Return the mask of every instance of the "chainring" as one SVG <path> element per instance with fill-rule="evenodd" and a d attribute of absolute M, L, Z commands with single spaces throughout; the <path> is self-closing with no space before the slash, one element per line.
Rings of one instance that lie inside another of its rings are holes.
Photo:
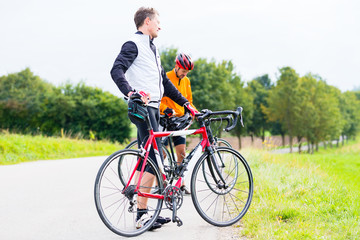
<path fill-rule="evenodd" d="M 175 199 L 176 205 L 176 209 L 178 209 L 182 206 L 183 200 L 183 195 L 180 189 L 181 188 L 179 188 L 175 186 L 167 186 L 164 191 L 164 200 L 165 204 L 168 209 L 173 210 L 173 203 Z"/>

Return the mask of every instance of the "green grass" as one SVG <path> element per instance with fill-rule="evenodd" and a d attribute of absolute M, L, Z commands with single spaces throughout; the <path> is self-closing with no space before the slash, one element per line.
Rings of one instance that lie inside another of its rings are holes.
<path fill-rule="evenodd" d="M 247 239 L 360 239 L 360 141 L 348 143 L 342 148 L 322 149 L 313 155 L 296 153 L 290 154 L 276 154 L 265 151 L 253 150 L 247 150 L 241 151 L 248 161 L 252 170 L 255 184 L 253 201 L 248 212 L 237 227 L 241 227 L 240 235 Z M 14 164 L 22 162 L 46 159 L 59 159 L 103 155 L 109 155 L 124 146 L 104 141 L 77 140 L 66 138 L 53 138 L 41 136 L 30 136 L 5 133 L 0 133 L 0 164 Z"/>
<path fill-rule="evenodd" d="M 243 153 L 250 163 L 253 172 L 255 184 L 253 201 L 249 211 L 242 220 L 241 225 L 242 229 L 241 234 L 248 239 L 360 239 L 360 185 L 359 181 L 360 165 L 360 141 L 338 148 L 323 150 L 313 155 L 303 154 L 276 154 L 263 151 L 248 151 Z"/>
<path fill-rule="evenodd" d="M 0 165 L 16 164 L 22 162 L 50 159 L 57 159 L 76 158 L 80 157 L 109 155 L 114 152 L 124 147 L 119 144 L 115 144 L 107 141 L 101 141 L 81 140 L 66 138 L 47 137 L 39 135 L 37 136 L 10 134 L 5 132 L 0 134 Z"/>

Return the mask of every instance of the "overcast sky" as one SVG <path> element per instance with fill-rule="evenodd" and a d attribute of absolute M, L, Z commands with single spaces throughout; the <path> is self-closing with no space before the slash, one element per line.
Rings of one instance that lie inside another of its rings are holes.
<path fill-rule="evenodd" d="M 285 66 L 292 66 L 301 76 L 309 72 L 320 75 L 329 84 L 335 86 L 344 91 L 360 86 L 360 0 L 222 0 L 190 0 L 177 1 L 163 0 L 142 1 L 132 0 L 106 0 L 102 1 L 80 0 L 0 0 L 0 76 L 10 73 L 17 72 L 29 67 L 35 74 L 57 86 L 69 80 L 73 83 L 84 81 L 87 85 L 99 87 L 116 95 L 121 96 L 109 73 L 113 63 L 123 44 L 136 30 L 133 20 L 134 13 L 141 6 L 154 7 L 160 12 L 161 30 L 155 44 L 161 49 L 173 47 L 190 54 L 195 60 L 199 58 L 214 59 L 218 62 L 225 60 L 231 60 L 244 81 L 248 81 L 261 74 L 269 74 L 275 83 L 278 73 L 278 69 Z"/>

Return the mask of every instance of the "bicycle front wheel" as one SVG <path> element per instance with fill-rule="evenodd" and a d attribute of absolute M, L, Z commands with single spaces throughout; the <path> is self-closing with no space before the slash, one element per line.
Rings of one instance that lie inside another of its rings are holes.
<path fill-rule="evenodd" d="M 232 225 L 240 220 L 246 213 L 250 206 L 253 193 L 253 180 L 250 168 L 243 156 L 232 148 L 224 147 L 216 147 L 214 154 L 204 153 L 195 166 L 192 174 L 191 183 L 191 194 L 194 206 L 202 218 L 209 223 L 216 226 L 223 227 Z"/>
<path fill-rule="evenodd" d="M 217 138 L 216 141 L 217 146 L 221 146 L 219 147 L 223 146 L 227 147 L 232 148 L 232 145 L 226 140 L 221 138 Z"/>
<path fill-rule="evenodd" d="M 144 197 L 139 197 L 135 191 L 136 185 L 138 181 L 139 172 L 137 170 L 131 181 L 129 181 L 139 159 L 142 163 L 142 158 L 139 151 L 129 149 L 125 149 L 116 152 L 107 158 L 102 165 L 99 170 L 96 178 L 94 192 L 95 202 L 98 213 L 103 222 L 110 230 L 119 235 L 127 237 L 132 237 L 143 233 L 149 229 L 155 221 L 160 213 L 163 201 L 160 199 L 148 198 L 144 201 Z M 144 192 L 160 194 L 163 190 L 163 184 L 161 175 L 157 167 L 149 157 L 145 168 L 140 185 L 139 191 Z M 137 208 L 143 209 L 147 208 L 148 216 L 152 216 L 146 224 L 142 225 L 137 224 Z M 147 205 L 143 204 L 147 199 Z M 123 163 L 119 165 L 119 160 Z M 125 188 L 129 182 L 128 188 Z M 122 174 L 121 178 L 118 173 Z M 125 181 L 126 185 L 121 181 Z"/>

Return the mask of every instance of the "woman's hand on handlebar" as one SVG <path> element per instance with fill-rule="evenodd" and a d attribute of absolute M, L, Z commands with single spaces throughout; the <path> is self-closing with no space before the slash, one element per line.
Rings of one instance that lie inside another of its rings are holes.
<path fill-rule="evenodd" d="M 194 118 L 199 112 L 188 102 L 184 104 L 185 111 L 191 112 L 190 113 Z"/>

